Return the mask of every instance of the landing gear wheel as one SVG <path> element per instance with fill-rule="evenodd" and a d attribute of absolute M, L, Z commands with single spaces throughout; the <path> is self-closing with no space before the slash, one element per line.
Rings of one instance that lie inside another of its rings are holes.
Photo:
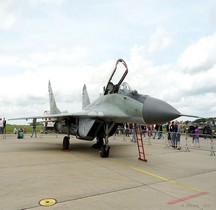
<path fill-rule="evenodd" d="M 63 150 L 69 150 L 70 142 L 69 141 L 69 137 L 67 136 L 65 136 L 63 140 Z"/>
<path fill-rule="evenodd" d="M 103 145 L 100 149 L 99 154 L 100 152 L 100 156 L 103 158 L 105 158 L 109 157 L 109 152 L 110 146 Z"/>

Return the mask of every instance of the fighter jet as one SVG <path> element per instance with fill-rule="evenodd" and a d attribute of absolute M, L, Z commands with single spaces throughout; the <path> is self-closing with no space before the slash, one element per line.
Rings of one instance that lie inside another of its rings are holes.
<path fill-rule="evenodd" d="M 99 148 L 101 158 L 108 158 L 110 149 L 108 138 L 114 134 L 118 126 L 124 123 L 149 124 L 158 124 L 170 121 L 181 116 L 190 116 L 181 114 L 179 111 L 164 101 L 154 98 L 150 96 L 141 94 L 131 88 L 128 83 L 123 82 L 128 72 L 128 68 L 126 62 L 122 59 L 118 59 L 106 86 L 104 87 L 103 92 L 94 102 L 90 102 L 86 86 L 84 85 L 82 93 L 82 111 L 77 113 L 61 113 L 57 107 L 55 101 L 52 90 L 50 96 L 50 115 L 24 118 L 15 118 L 18 119 L 36 119 L 51 118 L 55 124 L 55 130 L 68 134 L 63 139 L 63 150 L 68 150 L 70 143 L 70 135 L 76 136 L 77 139 L 91 141 L 96 139 L 96 143 L 94 147 Z M 118 79 L 119 72 L 123 70 L 122 75 L 120 72 L 120 79 Z M 51 85 L 49 81 L 49 94 Z"/>

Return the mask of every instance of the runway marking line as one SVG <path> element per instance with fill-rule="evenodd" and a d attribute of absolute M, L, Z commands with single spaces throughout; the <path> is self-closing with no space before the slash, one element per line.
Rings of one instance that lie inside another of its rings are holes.
<path fill-rule="evenodd" d="M 190 190 L 200 193 L 203 193 L 203 191 L 191 186 L 183 184 L 179 182 L 163 177 L 153 173 L 147 171 L 142 169 L 137 168 L 127 164 L 120 162 L 114 161 L 120 164 L 125 165 L 127 167 L 140 172 L 151 176 L 167 182 L 177 185 Z"/>
<path fill-rule="evenodd" d="M 194 198 L 208 194 L 208 192 L 202 192 L 197 194 L 196 194 L 185 197 L 175 200 L 173 200 L 167 203 L 168 204 L 172 205 L 177 203 L 186 201 Z"/>
<path fill-rule="evenodd" d="M 170 183 L 175 184 L 189 190 L 197 192 L 197 194 L 192 195 L 185 197 L 179 199 L 173 200 L 167 203 L 167 204 L 172 205 L 177 203 L 182 202 L 198 197 L 208 194 L 208 192 L 205 192 L 194 187 L 187 185 L 181 183 L 158 175 L 147 171 L 142 169 L 137 168 L 127 164 L 123 163 L 124 162 L 114 161 L 129 168 L 140 172 L 151 176 L 162 180 Z"/>

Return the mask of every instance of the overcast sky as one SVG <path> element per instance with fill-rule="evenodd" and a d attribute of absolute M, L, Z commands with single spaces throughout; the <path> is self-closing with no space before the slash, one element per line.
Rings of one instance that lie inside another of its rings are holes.
<path fill-rule="evenodd" d="M 111 0 L 107 1 L 101 0 L 0 0 L 0 116 L 7 118 L 40 115 L 49 108 L 48 97 L 48 80 L 50 80 L 59 109 L 73 112 L 81 109 L 81 95 L 83 84 L 86 84 L 92 102 L 100 94 L 110 75 L 118 58 L 123 58 L 127 63 L 129 72 L 125 80 L 140 93 L 146 94 L 166 101 L 182 113 L 208 117 L 216 116 L 216 0 L 210 0 Z"/>

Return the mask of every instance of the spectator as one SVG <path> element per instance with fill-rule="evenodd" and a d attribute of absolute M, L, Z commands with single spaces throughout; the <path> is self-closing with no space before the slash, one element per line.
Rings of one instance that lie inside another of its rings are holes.
<path fill-rule="evenodd" d="M 34 118 L 32 124 L 32 133 L 31 137 L 35 136 L 35 139 L 37 137 L 36 130 L 36 118 Z"/>
<path fill-rule="evenodd" d="M 18 134 L 17 139 L 23 139 L 24 137 L 24 133 L 21 127 L 18 131 Z"/>
<path fill-rule="evenodd" d="M 173 120 L 170 126 L 171 140 L 172 146 L 174 149 L 175 145 L 175 133 L 176 135 L 175 131 L 176 133 L 175 128 L 174 122 Z"/>
<path fill-rule="evenodd" d="M 6 134 L 6 121 L 4 117 L 3 120 L 3 134 Z"/>
<path fill-rule="evenodd" d="M 167 139 L 168 137 L 167 141 L 168 139 L 168 145 L 171 145 L 171 137 L 170 128 L 171 130 L 170 125 L 171 127 L 170 122 L 168 122 L 166 126 L 167 136 L 168 134 Z"/>
<path fill-rule="evenodd" d="M 199 128 L 198 130 L 198 126 L 195 127 L 194 136 L 194 138 L 195 148 L 198 143 L 198 147 L 200 147 L 199 137 L 200 133 Z"/>
<path fill-rule="evenodd" d="M 136 131 L 137 127 L 136 123 L 132 125 L 134 126 L 133 127 L 131 137 L 131 141 L 135 143 L 136 143 Z"/>
<path fill-rule="evenodd" d="M 180 150 L 181 149 L 180 144 L 181 131 L 181 127 L 178 121 L 176 121 L 177 132 L 176 133 L 176 140 L 177 142 L 176 146 L 177 144 L 177 149 Z"/>
<path fill-rule="evenodd" d="M 1 117 L 0 119 L 0 134 L 3 134 L 3 129 L 4 125 L 3 127 L 3 121 Z"/>
<path fill-rule="evenodd" d="M 153 127 L 150 123 L 148 126 L 147 124 L 148 136 L 151 137 L 152 135 L 152 127 Z"/>
<path fill-rule="evenodd" d="M 158 139 L 164 138 L 162 134 L 163 134 L 162 128 L 162 124 L 159 124 L 158 133 Z"/>
<path fill-rule="evenodd" d="M 194 136 L 196 124 L 192 126 L 190 126 L 190 132 L 192 135 L 192 145 L 190 146 L 194 146 Z"/>
<path fill-rule="evenodd" d="M 155 131 L 153 139 L 155 139 L 156 135 L 158 134 L 159 126 L 160 125 L 156 124 L 154 130 L 155 128 Z"/>
<path fill-rule="evenodd" d="M 141 125 L 142 134 L 145 139 L 146 127 L 145 125 Z"/>
<path fill-rule="evenodd" d="M 17 128 L 15 126 L 13 133 L 16 134 L 17 134 Z"/>
<path fill-rule="evenodd" d="M 126 122 L 125 127 L 125 136 L 128 137 L 129 137 L 129 126 Z"/>
<path fill-rule="evenodd" d="M 172 135 L 172 146 L 174 149 L 177 148 L 178 136 L 178 123 L 176 120 L 174 123 L 173 121 Z"/>
<path fill-rule="evenodd" d="M 131 122 L 129 125 L 129 133 L 131 136 L 133 129 L 133 124 Z"/>
<path fill-rule="evenodd" d="M 207 138 L 213 139 L 212 138 L 212 131 L 210 127 L 209 123 L 204 127 L 203 132 L 205 140 Z"/>

